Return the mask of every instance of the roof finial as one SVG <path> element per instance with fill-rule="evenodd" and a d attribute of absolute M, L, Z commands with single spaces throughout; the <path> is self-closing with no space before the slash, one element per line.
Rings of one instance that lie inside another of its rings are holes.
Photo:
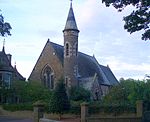
<path fill-rule="evenodd" d="M 70 0 L 70 6 L 72 9 L 72 0 Z"/>
<path fill-rule="evenodd" d="M 3 47 L 2 51 L 5 52 L 5 37 L 3 43 Z"/>
<path fill-rule="evenodd" d="M 4 37 L 3 43 L 3 47 L 5 47 L 5 39 Z"/>
<path fill-rule="evenodd" d="M 14 67 L 16 70 L 16 60 L 15 63 Z"/>

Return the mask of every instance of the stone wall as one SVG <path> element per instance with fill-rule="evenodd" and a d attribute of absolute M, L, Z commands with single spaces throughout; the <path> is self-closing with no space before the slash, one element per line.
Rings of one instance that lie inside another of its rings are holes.
<path fill-rule="evenodd" d="M 49 119 L 42 118 L 38 121 L 41 122 L 61 122 L 59 121 L 51 120 Z"/>
<path fill-rule="evenodd" d="M 141 101 L 137 101 L 136 110 L 136 115 L 134 116 L 128 116 L 130 115 L 126 116 L 111 116 L 113 117 L 105 116 L 101 117 L 97 116 L 89 115 L 88 110 L 88 103 L 82 103 L 81 106 L 81 122 L 142 122 L 143 114 L 143 102 Z"/>
<path fill-rule="evenodd" d="M 103 118 L 100 118 L 96 117 L 98 118 L 93 117 L 92 119 L 92 117 L 88 117 L 86 122 L 142 122 L 142 118 L 140 117 L 125 117 L 127 118 L 123 117 L 109 117 L 105 118 L 107 117 Z"/>
<path fill-rule="evenodd" d="M 7 111 L 2 109 L 2 107 L 0 107 L 0 116 L 7 116 L 17 118 L 28 118 L 33 119 L 33 111 L 17 111 L 13 112 Z"/>
<path fill-rule="evenodd" d="M 43 69 L 46 65 L 49 65 L 54 72 L 54 81 L 58 81 L 59 79 L 63 77 L 63 65 L 59 58 L 58 58 L 57 54 L 54 49 L 51 43 L 51 42 L 48 41 L 45 46 L 38 60 L 37 59 L 37 63 L 36 63 L 34 68 L 29 78 L 29 81 L 39 81 L 41 84 L 41 73 Z"/>

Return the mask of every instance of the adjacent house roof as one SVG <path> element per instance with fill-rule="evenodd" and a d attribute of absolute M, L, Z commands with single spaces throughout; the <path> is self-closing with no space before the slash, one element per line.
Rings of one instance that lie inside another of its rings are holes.
<path fill-rule="evenodd" d="M 25 79 L 17 70 L 15 66 L 14 68 L 11 64 L 11 62 L 8 58 L 6 53 L 5 52 L 4 46 L 1 52 L 0 50 L 0 71 L 3 72 L 10 72 L 14 74 L 14 79 L 21 80 L 25 80 Z"/>
<path fill-rule="evenodd" d="M 0 71 L 6 71 L 13 72 L 13 67 L 12 67 L 10 62 L 8 58 L 6 53 L 5 52 L 4 46 L 1 52 L 0 50 Z"/>
<path fill-rule="evenodd" d="M 94 77 L 95 73 L 97 74 L 98 80 L 100 84 L 107 85 L 111 86 L 112 85 L 118 84 L 118 81 L 114 75 L 109 67 L 101 65 L 96 61 L 95 57 L 91 56 L 88 55 L 81 52 L 78 52 L 78 68 L 79 78 L 85 78 Z M 55 43 L 51 42 L 48 40 L 49 41 L 45 44 L 50 43 L 54 49 L 56 53 L 56 54 L 62 63 L 63 65 L 64 54 L 64 50 L 63 46 L 59 45 Z"/>

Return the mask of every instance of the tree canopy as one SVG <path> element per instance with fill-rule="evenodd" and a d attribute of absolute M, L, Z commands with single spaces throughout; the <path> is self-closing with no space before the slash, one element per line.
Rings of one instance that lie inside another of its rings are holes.
<path fill-rule="evenodd" d="M 46 103 L 50 102 L 49 101 L 50 98 L 51 100 L 51 96 L 52 92 L 49 89 L 45 88 L 40 84 L 33 82 L 32 83 L 23 81 L 13 81 L 11 88 L 5 88 L 4 86 L 0 86 L 1 87 L 0 92 L 0 96 L 4 99 L 0 102 L 5 103 L 5 102 L 10 103 L 33 103 L 39 100 L 41 100 L 45 102 Z"/>
<path fill-rule="evenodd" d="M 50 112 L 59 114 L 60 116 L 59 120 L 61 118 L 61 114 L 64 114 L 62 113 L 70 109 L 70 102 L 67 95 L 65 85 L 63 82 L 63 80 L 60 80 L 56 85 L 56 87 L 54 91 L 50 100 Z"/>
<path fill-rule="evenodd" d="M 110 90 L 109 94 L 104 97 L 103 102 L 106 103 L 110 104 L 113 103 L 121 103 L 127 105 L 125 104 L 130 104 L 135 105 L 137 100 L 143 100 L 148 105 L 147 108 L 148 109 L 150 110 L 150 80 L 144 81 L 137 80 L 131 79 L 125 79 L 127 80 L 121 79 L 120 81 L 120 85 L 116 86 L 115 86 Z"/>
<path fill-rule="evenodd" d="M 69 90 L 69 96 L 70 100 L 77 101 L 90 101 L 91 95 L 90 91 L 87 90 L 81 87 L 71 87 Z"/>
<path fill-rule="evenodd" d="M 111 4 L 112 5 L 121 12 L 124 8 L 130 5 L 133 5 L 135 8 L 130 15 L 127 16 L 122 19 L 126 22 L 125 23 L 124 27 L 128 32 L 132 33 L 137 31 L 141 31 L 144 30 L 143 34 L 142 35 L 142 40 L 150 40 L 150 0 L 102 0 L 102 3 L 106 3 L 105 4 L 108 8 Z"/>
<path fill-rule="evenodd" d="M 4 21 L 4 18 L 2 14 L 0 14 L 0 36 L 5 37 L 3 36 L 9 35 L 10 36 L 11 35 L 10 30 L 12 29 L 11 25 L 7 22 Z"/>

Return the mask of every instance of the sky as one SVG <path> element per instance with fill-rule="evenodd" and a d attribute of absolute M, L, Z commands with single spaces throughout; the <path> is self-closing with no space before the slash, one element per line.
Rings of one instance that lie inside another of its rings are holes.
<path fill-rule="evenodd" d="M 115 8 L 111 7 L 106 7 L 102 4 L 101 0 L 73 0 L 73 8 L 78 28 L 80 30 L 79 37 L 79 51 L 80 51 L 92 56 L 94 55 L 99 63 L 106 66 L 109 65 L 112 71 L 118 80 L 123 77 L 124 78 L 144 79 L 145 74 L 150 74 L 150 42 L 141 40 L 141 32 L 138 32 L 131 34 L 124 30 L 124 24 L 123 17 L 130 14 L 133 9 L 131 6 L 126 8 L 121 12 L 118 12 Z M 17 70 L 25 77 L 28 78 L 38 58 L 48 39 L 53 42 L 58 44 L 63 45 L 63 34 L 62 30 L 64 29 L 70 6 L 70 1 L 68 0 L 16 0 L 0 0 L 0 8 L 6 22 L 8 22 L 11 24 L 12 28 L 11 32 L 12 36 L 5 37 L 5 49 L 6 53 L 12 54 L 12 65 L 14 66 L 16 61 Z M 2 48 L 4 38 L 0 36 L 0 48 Z"/>

